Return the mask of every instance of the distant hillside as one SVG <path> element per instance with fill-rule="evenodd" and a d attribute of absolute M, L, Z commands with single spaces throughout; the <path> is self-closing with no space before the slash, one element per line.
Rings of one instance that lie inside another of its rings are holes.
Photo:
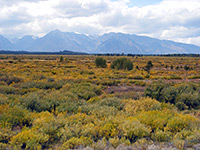
<path fill-rule="evenodd" d="M 54 52 L 35 52 L 21 51 L 12 51 L 4 50 L 0 50 L 0 54 L 11 54 L 22 55 L 20 54 L 27 55 L 88 55 L 87 53 L 79 52 L 75 52 L 64 50 L 66 51 Z"/>
<path fill-rule="evenodd" d="M 1 35 L 0 36 L 0 50 L 11 50 L 15 49 L 15 45 L 13 44 L 7 39 Z"/>
<path fill-rule="evenodd" d="M 65 50 L 76 52 L 97 53 L 122 53 L 129 54 L 127 53 L 136 54 L 167 54 L 172 53 L 170 54 L 177 53 L 195 53 L 200 54 L 200 47 L 196 46 L 196 45 L 180 43 L 172 41 L 165 40 L 161 40 L 144 36 L 140 36 L 120 33 L 110 33 L 95 37 L 91 36 L 88 36 L 71 32 L 62 32 L 58 30 L 54 30 L 44 36 L 44 37 L 33 39 L 32 36 L 26 36 L 12 43 L 2 36 L 0 36 L 0 50 L 17 50 L 26 51 L 39 52 L 37 51 L 46 52 L 57 52 Z"/>

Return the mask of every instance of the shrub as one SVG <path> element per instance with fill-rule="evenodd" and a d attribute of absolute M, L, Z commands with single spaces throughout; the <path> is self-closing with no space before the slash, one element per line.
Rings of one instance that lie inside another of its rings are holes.
<path fill-rule="evenodd" d="M 174 117 L 173 117 L 169 120 L 165 129 L 165 130 L 169 131 L 173 133 L 176 133 L 182 131 L 184 129 L 189 130 L 196 125 L 198 126 L 199 124 L 199 120 L 196 118 L 192 116 L 188 115 L 178 115 Z"/>
<path fill-rule="evenodd" d="M 186 71 L 190 69 L 190 67 L 186 65 L 185 64 L 184 68 Z"/>
<path fill-rule="evenodd" d="M 59 112 L 67 112 L 68 114 L 77 113 L 80 106 L 83 106 L 86 102 L 83 100 L 66 100 L 66 102 L 59 105 L 56 110 Z"/>
<path fill-rule="evenodd" d="M 199 90 L 199 88 L 200 88 L 198 84 L 192 83 L 182 83 L 178 85 L 177 86 L 177 90 L 179 94 L 186 93 L 194 93 L 194 92 Z"/>
<path fill-rule="evenodd" d="M 182 77 L 175 75 L 172 75 L 165 77 L 170 80 L 170 79 L 174 79 L 177 80 L 182 79 Z"/>
<path fill-rule="evenodd" d="M 99 101 L 99 104 L 102 106 L 106 105 L 104 106 L 114 107 L 120 110 L 123 108 L 123 104 L 122 104 L 120 99 L 113 97 L 109 97 L 111 98 L 105 98 Z"/>
<path fill-rule="evenodd" d="M 192 76 L 188 76 L 187 79 L 200 79 L 200 75 L 194 75 Z"/>
<path fill-rule="evenodd" d="M 148 96 L 154 98 L 159 101 L 163 101 L 162 97 L 162 93 L 161 93 L 164 88 L 168 86 L 167 84 L 161 81 L 156 81 L 158 82 L 154 82 L 147 87 L 144 92 L 145 96 Z"/>
<path fill-rule="evenodd" d="M 116 86 L 122 81 L 118 80 L 110 79 L 111 80 L 106 80 L 98 81 L 97 83 L 99 86 L 99 84 L 107 86 Z"/>
<path fill-rule="evenodd" d="M 166 103 L 170 102 L 168 103 L 175 104 L 175 101 L 178 94 L 177 91 L 176 87 L 167 87 L 163 89 L 161 93 L 163 101 L 164 100 Z"/>
<path fill-rule="evenodd" d="M 100 95 L 102 93 L 101 89 L 97 86 L 92 84 L 75 84 L 75 86 L 74 84 L 70 90 L 72 92 L 78 95 L 79 98 L 84 98 L 82 99 L 88 100 L 93 97 Z"/>
<path fill-rule="evenodd" d="M 121 69 L 128 70 L 132 70 L 133 68 L 133 64 L 129 59 L 125 58 L 120 58 L 115 60 L 114 60 L 111 65 L 111 68 L 114 69 L 120 70 Z"/>
<path fill-rule="evenodd" d="M 48 106 L 47 101 L 43 101 L 41 98 L 41 96 L 37 93 L 30 93 L 28 94 L 24 97 L 20 99 L 21 104 L 28 109 L 32 111 L 35 111 L 40 112 L 48 109 Z"/>
<path fill-rule="evenodd" d="M 113 137 L 115 138 L 111 138 L 110 137 L 109 142 L 112 146 L 112 147 L 116 148 L 117 146 L 121 144 L 121 142 L 119 138 L 117 137 Z"/>
<path fill-rule="evenodd" d="M 140 123 L 137 119 L 131 118 L 130 119 L 125 121 L 121 124 L 119 128 L 120 128 L 122 133 L 121 134 L 123 135 L 127 138 L 132 142 L 134 142 L 138 139 L 142 138 L 143 137 L 149 136 L 150 132 L 150 129 L 145 126 L 145 125 Z"/>
<path fill-rule="evenodd" d="M 193 93 L 183 93 L 178 96 L 177 95 L 176 102 L 176 107 L 179 103 L 179 107 L 181 102 L 186 105 L 187 108 L 190 109 L 198 109 L 200 105 L 200 96 L 198 92 L 194 92 L 196 93 L 191 94 Z M 182 110 L 184 110 L 183 108 Z"/>
<path fill-rule="evenodd" d="M 4 143 L 8 143 L 10 141 L 11 137 L 15 135 L 16 133 L 9 128 L 2 128 L 1 126 L 0 131 L 0 142 Z M 0 148 L 1 150 L 1 145 Z"/>
<path fill-rule="evenodd" d="M 11 146 L 12 146 L 16 149 L 28 149 L 32 150 L 45 148 L 49 139 L 49 136 L 42 133 L 40 133 L 36 130 L 32 128 L 33 129 L 24 128 L 22 132 L 21 132 L 15 136 L 12 137 L 10 142 Z"/>
<path fill-rule="evenodd" d="M 0 81 L 4 81 L 5 82 L 9 85 L 13 83 L 18 83 L 22 81 L 22 79 L 18 77 L 14 76 L 4 76 L 0 78 Z"/>
<path fill-rule="evenodd" d="M 84 137 L 88 137 L 96 141 L 97 140 L 99 139 L 99 126 L 94 124 L 95 123 L 87 123 L 87 124 L 82 126 L 81 136 L 82 134 Z"/>
<path fill-rule="evenodd" d="M 60 56 L 59 59 L 60 62 L 63 62 L 64 60 L 63 56 Z"/>
<path fill-rule="evenodd" d="M 111 120 L 107 120 L 109 121 L 105 121 L 107 122 L 103 124 L 100 129 L 100 133 L 99 133 L 101 137 L 105 137 L 107 139 L 114 137 L 116 137 L 119 133 L 119 129 L 117 129 L 119 125 L 118 121 L 119 122 L 120 121 Z"/>
<path fill-rule="evenodd" d="M 157 130 L 156 130 L 154 135 L 153 138 L 154 139 L 159 142 L 169 142 L 170 141 L 172 137 L 172 133 L 167 131 Z"/>
<path fill-rule="evenodd" d="M 63 150 L 70 149 L 74 149 L 83 148 L 92 144 L 92 140 L 89 138 L 81 136 L 80 138 L 76 138 L 74 137 L 70 139 L 66 142 L 64 143 L 60 149 Z"/>
<path fill-rule="evenodd" d="M 133 79 L 139 80 L 143 80 L 144 78 L 140 75 L 135 75 L 137 76 L 133 76 Z"/>
<path fill-rule="evenodd" d="M 135 85 L 140 86 L 145 86 L 146 84 L 146 82 L 142 81 L 135 81 Z"/>
<path fill-rule="evenodd" d="M 168 103 L 175 104 L 179 110 L 190 109 L 198 109 L 200 105 L 200 98 L 199 91 L 199 87 L 197 84 L 191 83 L 184 83 L 173 86 L 171 86 L 162 82 L 158 83 L 159 82 L 154 82 L 145 89 L 145 96 L 149 96 L 153 98 L 155 98 L 159 101 L 165 102 Z"/>
<path fill-rule="evenodd" d="M 106 106 L 104 105 L 105 106 L 94 105 L 91 107 L 90 107 L 86 105 L 87 106 L 82 107 L 82 112 L 87 113 L 94 115 L 98 117 L 107 117 L 116 115 L 119 110 L 117 108 L 113 107 Z"/>
<path fill-rule="evenodd" d="M 183 110 L 188 109 L 188 108 L 184 103 L 179 101 L 180 102 L 177 102 L 175 106 L 180 110 L 182 111 Z"/>
<path fill-rule="evenodd" d="M 65 123 L 65 120 L 63 116 L 61 115 L 59 115 L 55 117 L 52 113 L 46 112 L 42 112 L 39 114 L 36 113 L 34 116 L 32 116 L 34 119 L 32 125 L 32 127 L 36 129 L 41 133 L 48 135 L 50 140 L 52 141 L 56 141 L 60 139 L 60 138 L 59 134 L 58 134 L 61 127 L 64 127 Z"/>
<path fill-rule="evenodd" d="M 161 109 L 161 104 L 157 101 L 155 99 L 147 98 L 141 98 L 138 100 L 130 100 L 125 104 L 124 108 L 126 112 L 131 114 L 135 114 L 142 111 L 146 111 L 150 110 Z"/>
<path fill-rule="evenodd" d="M 163 111 L 156 110 L 152 110 L 154 111 L 142 112 L 144 113 L 139 113 L 136 117 L 141 123 L 146 125 L 147 126 L 151 127 L 152 131 L 156 130 L 157 129 L 164 130 L 165 126 L 166 126 L 168 121 L 174 114 L 174 113 L 170 111 L 172 110 L 161 110 Z"/>
<path fill-rule="evenodd" d="M 107 67 L 106 60 L 105 59 L 101 57 L 97 57 L 95 60 L 95 65 L 98 67 L 106 68 Z"/>
<path fill-rule="evenodd" d="M 10 124 L 12 127 L 13 128 L 17 126 L 23 127 L 25 125 L 29 126 L 31 120 L 28 115 L 28 111 L 17 106 L 13 106 L 15 107 L 10 107 L 3 111 L 3 115 L 2 113 L 0 117 L 0 122 L 2 122 Z"/>
<path fill-rule="evenodd" d="M 11 86 L 4 85 L 0 85 L 0 93 L 5 94 L 15 94 L 16 92 L 16 88 L 15 88 Z"/>
<path fill-rule="evenodd" d="M 182 130 L 175 135 L 174 138 L 175 139 L 179 139 L 183 140 L 188 138 L 188 137 L 193 135 L 194 133 L 190 130 L 182 129 L 184 130 Z"/>
<path fill-rule="evenodd" d="M 153 67 L 153 65 L 151 61 L 148 61 L 147 64 L 144 69 L 146 71 L 149 73 L 151 68 Z"/>

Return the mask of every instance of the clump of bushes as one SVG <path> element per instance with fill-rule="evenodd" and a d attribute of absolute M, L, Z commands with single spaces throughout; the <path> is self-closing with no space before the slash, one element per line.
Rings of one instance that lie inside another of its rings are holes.
<path fill-rule="evenodd" d="M 77 94 L 79 98 L 86 99 L 84 100 L 89 100 L 91 98 L 96 96 L 101 95 L 102 91 L 101 90 L 98 86 L 91 84 L 75 84 L 71 87 L 70 91 L 73 93 Z"/>
<path fill-rule="evenodd" d="M 189 83 L 184 83 L 176 85 L 170 85 L 163 82 L 154 82 L 145 89 L 145 96 L 149 96 L 161 102 L 175 104 L 179 110 L 192 109 L 198 109 L 200 106 L 200 97 L 199 93 L 200 89 L 198 85 L 199 84 Z"/>
<path fill-rule="evenodd" d="M 29 82 L 25 82 L 20 84 L 19 86 L 24 89 L 34 88 L 43 89 L 47 89 L 45 90 L 50 89 L 58 89 L 62 88 L 62 87 L 65 83 L 65 81 L 61 80 L 60 81 L 50 82 L 34 82 L 36 81 Z"/>
<path fill-rule="evenodd" d="M 144 78 L 144 77 L 140 75 L 136 75 L 131 78 L 138 80 L 143 80 Z"/>
<path fill-rule="evenodd" d="M 133 64 L 129 59 L 125 58 L 120 58 L 115 60 L 114 60 L 111 65 L 111 68 L 113 69 L 122 70 L 120 69 L 127 70 L 132 70 L 133 68 Z"/>
<path fill-rule="evenodd" d="M 155 99 L 147 98 L 141 98 L 138 100 L 127 100 L 129 101 L 125 104 L 124 109 L 127 113 L 131 114 L 135 114 L 142 111 L 157 110 L 161 109 L 161 105 L 160 102 L 156 101 Z"/>
<path fill-rule="evenodd" d="M 101 57 L 97 57 L 95 60 L 95 65 L 98 67 L 106 68 L 107 67 L 106 60 L 105 59 Z"/>
<path fill-rule="evenodd" d="M 18 134 L 17 135 L 12 137 L 10 143 L 14 148 L 15 149 L 40 149 L 45 148 L 47 143 L 49 139 L 49 136 L 45 134 L 39 132 L 35 129 L 34 128 L 32 129 L 24 128 L 26 129 L 22 129 L 24 130 Z"/>
<path fill-rule="evenodd" d="M 18 83 L 22 81 L 22 79 L 18 77 L 14 76 L 2 76 L 0 79 L 0 81 L 4 81 L 5 82 L 9 85 L 13 83 Z"/>
<path fill-rule="evenodd" d="M 145 65 L 144 70 L 148 72 L 149 74 L 151 67 L 152 69 L 153 65 L 151 61 L 148 61 L 146 67 Z"/>

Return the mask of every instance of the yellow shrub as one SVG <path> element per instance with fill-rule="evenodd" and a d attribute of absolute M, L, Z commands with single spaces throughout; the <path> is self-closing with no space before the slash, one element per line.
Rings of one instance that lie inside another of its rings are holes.
<path fill-rule="evenodd" d="M 171 140 L 172 139 L 172 135 L 171 132 L 159 130 L 156 130 L 154 136 L 153 137 L 156 141 L 161 142 L 166 142 Z"/>
<path fill-rule="evenodd" d="M 89 138 L 81 136 L 80 138 L 76 138 L 74 137 L 70 139 L 66 142 L 64 143 L 60 149 L 62 150 L 71 149 L 76 149 L 80 147 L 85 147 L 91 145 L 93 141 Z"/>
<path fill-rule="evenodd" d="M 49 140 L 49 136 L 45 134 L 41 133 L 40 133 L 36 130 L 33 128 L 32 129 L 24 128 L 22 132 L 21 132 L 15 136 L 12 137 L 10 143 L 12 147 L 13 145 L 14 149 L 19 149 L 23 148 L 28 149 L 42 149 L 42 146 L 46 146 L 45 145 L 48 141 Z"/>
<path fill-rule="evenodd" d="M 171 118 L 168 122 L 167 126 L 166 126 L 165 130 L 175 133 L 179 132 L 184 129 L 192 129 L 192 126 L 199 125 L 199 120 L 196 118 L 190 115 L 185 115 L 177 114 L 176 116 Z"/>
<path fill-rule="evenodd" d="M 109 142 L 115 149 L 120 143 L 120 141 L 118 137 L 113 137 L 115 138 L 111 138 L 110 137 Z"/>
<path fill-rule="evenodd" d="M 144 98 L 140 98 L 139 100 L 129 100 L 126 104 L 124 108 L 126 112 L 131 114 L 135 114 L 142 111 L 146 111 L 150 110 L 159 109 L 161 108 L 161 106 L 160 102 L 159 102 L 154 99 L 148 97 L 146 98 L 142 97 Z"/>
<path fill-rule="evenodd" d="M 156 110 L 158 111 L 153 111 L 143 112 L 137 115 L 136 118 L 142 123 L 146 125 L 151 127 L 152 131 L 153 130 L 157 129 L 164 130 L 165 125 L 166 126 L 169 119 L 170 118 L 172 117 L 174 113 L 169 110 L 164 110 L 160 111 Z"/>
<path fill-rule="evenodd" d="M 120 124 L 119 128 L 121 132 L 121 136 L 125 136 L 126 137 L 132 141 L 134 141 L 143 137 L 148 136 L 149 136 L 151 130 L 145 126 L 146 125 L 140 123 L 137 119 L 133 118 L 128 118 L 130 119 L 126 120 L 121 124 Z"/>

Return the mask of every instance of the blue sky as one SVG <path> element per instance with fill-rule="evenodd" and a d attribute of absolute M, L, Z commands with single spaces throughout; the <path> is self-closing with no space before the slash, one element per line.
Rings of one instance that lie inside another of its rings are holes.
<path fill-rule="evenodd" d="M 84 34 L 99 35 L 110 32 L 119 32 L 131 34 L 143 35 L 161 39 L 172 40 L 174 41 L 200 45 L 200 0 L 125 0 L 60 0 L 0 0 L 0 35 L 8 37 L 15 37 L 19 38 L 25 35 L 42 36 L 53 30 L 58 29 L 64 32 L 76 32 Z"/>
<path fill-rule="evenodd" d="M 130 0 L 130 2 L 128 4 L 129 7 L 137 6 L 140 7 L 144 6 L 157 4 L 163 1 L 161 0 Z"/>

